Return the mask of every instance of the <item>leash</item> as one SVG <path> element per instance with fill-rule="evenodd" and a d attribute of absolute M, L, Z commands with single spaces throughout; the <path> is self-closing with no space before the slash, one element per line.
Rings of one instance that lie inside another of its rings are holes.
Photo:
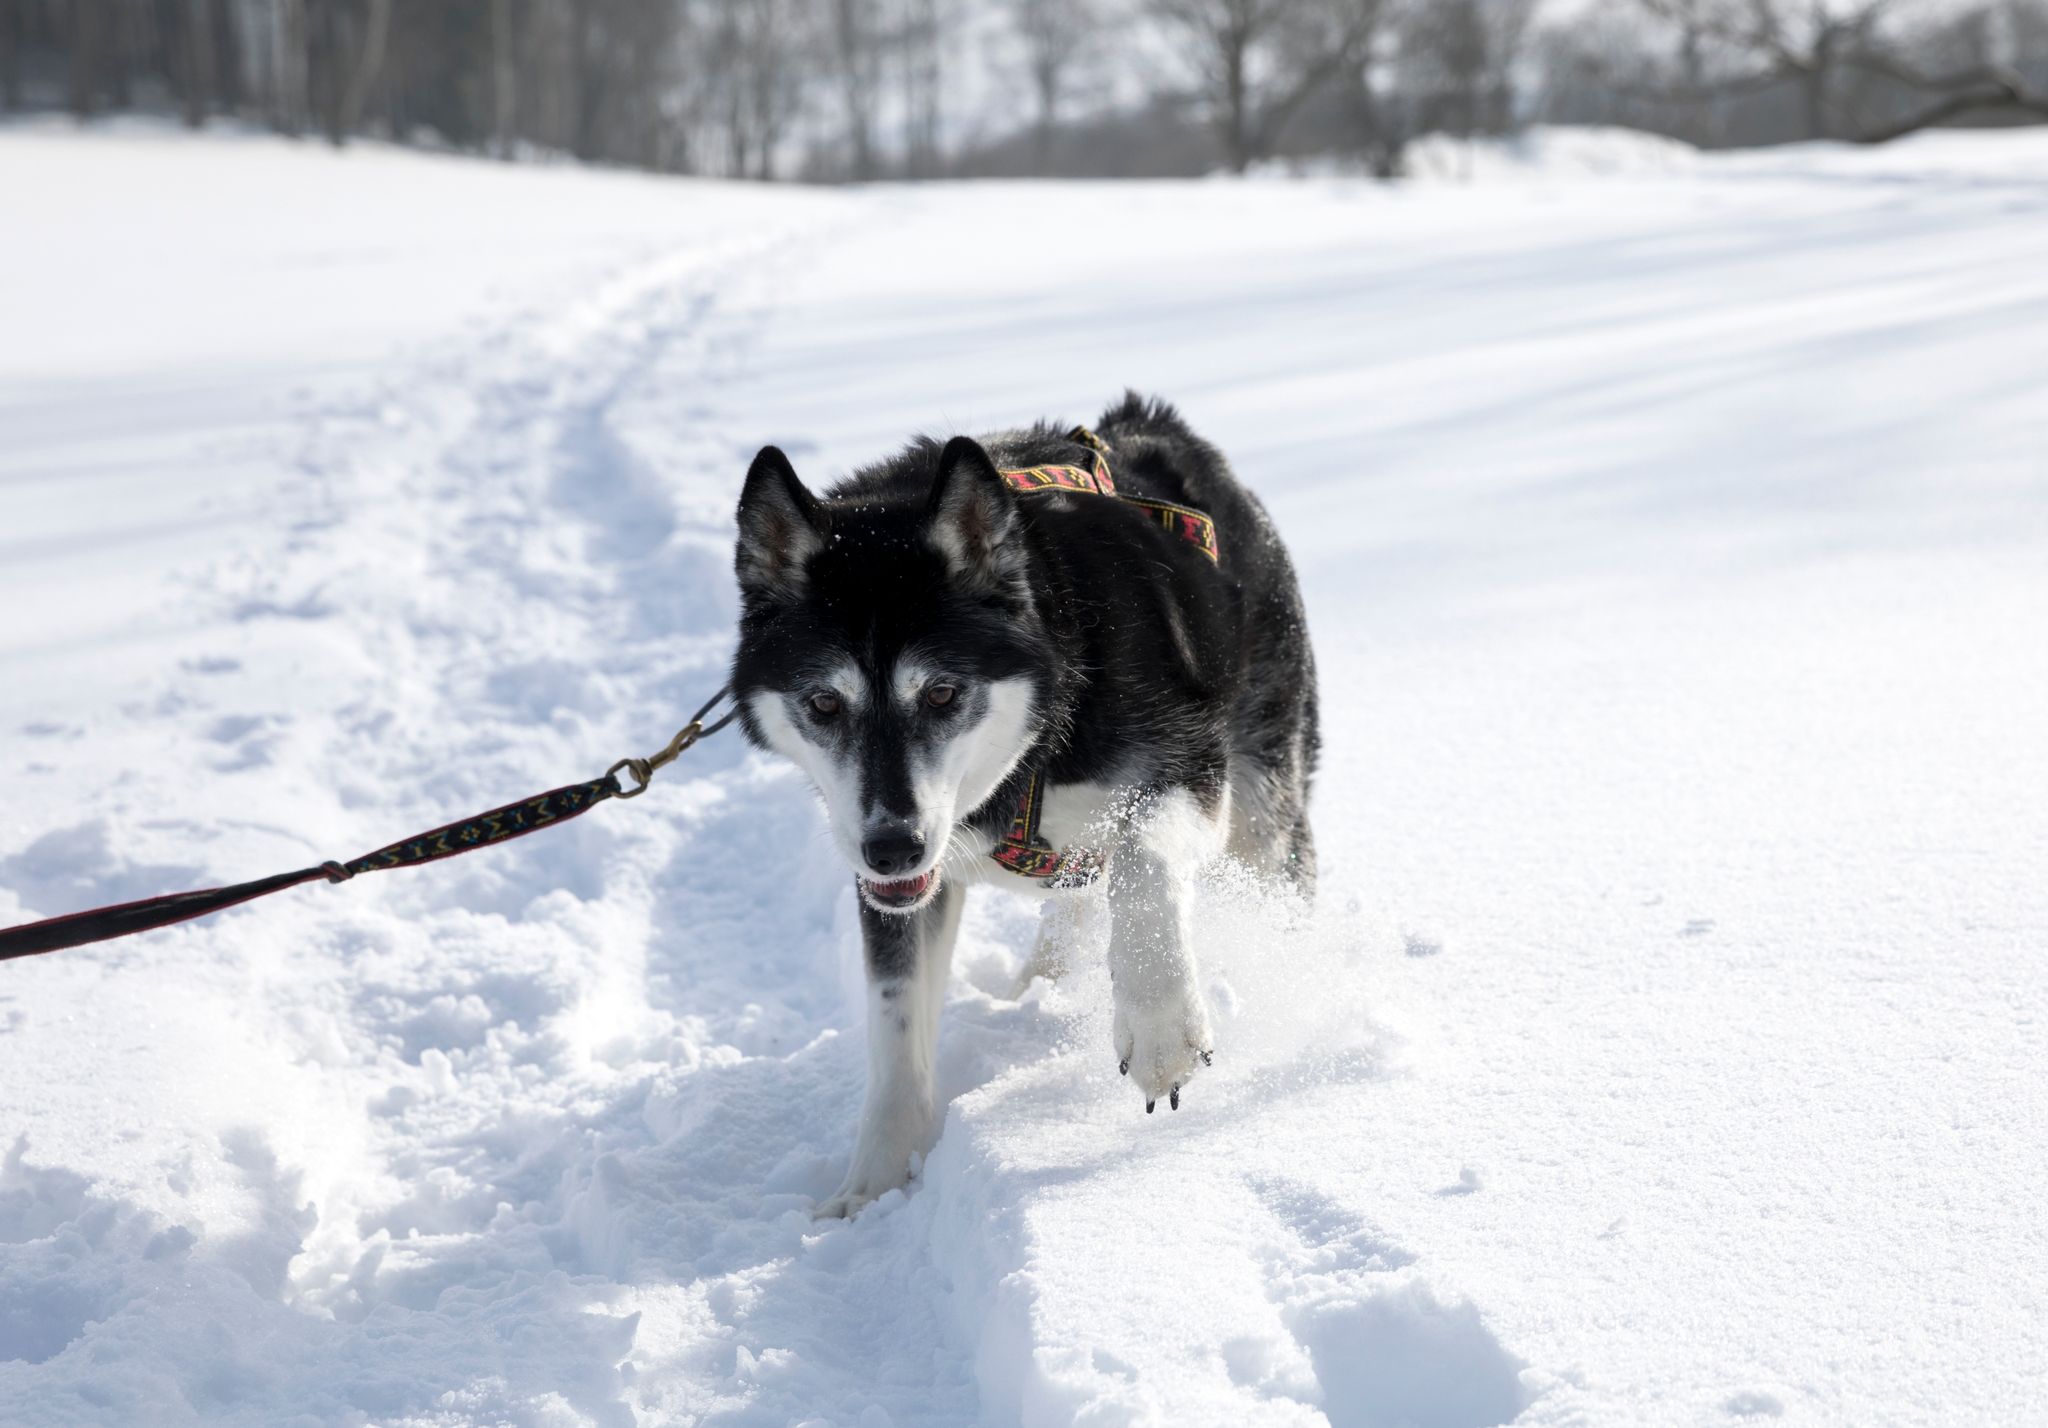
<path fill-rule="evenodd" d="M 179 893 L 87 910 L 0 931 L 0 962 L 136 934 L 187 921 L 311 882 L 343 883 L 363 873 L 421 865 L 501 843 L 574 819 L 606 800 L 638 797 L 656 773 L 701 740 L 724 729 L 738 716 L 736 707 L 707 725 L 704 720 L 729 694 L 730 686 L 721 688 L 661 750 L 647 758 L 621 758 L 600 779 L 561 787 L 426 832 L 346 862 L 335 861 L 232 886 Z M 1046 465 L 998 473 L 1018 493 L 1080 492 L 1115 499 L 1140 508 L 1213 562 L 1221 563 L 1215 523 L 1204 511 L 1118 491 L 1108 463 L 1108 446 L 1096 433 L 1080 426 L 1068 438 L 1089 451 L 1089 466 Z M 1009 871 L 1052 887 L 1083 887 L 1100 876 L 1105 859 L 1092 849 L 1057 850 L 1039 832 L 1044 771 L 1033 770 L 1023 788 L 1009 828 L 997 839 L 990 855 Z"/>
<path fill-rule="evenodd" d="M 561 787 L 405 839 L 346 862 L 335 861 L 232 886 L 178 893 L 78 912 L 0 931 L 0 962 L 131 935 L 191 920 L 320 879 L 337 885 L 364 873 L 426 864 L 504 842 L 565 822 L 610 799 L 630 799 L 644 792 L 655 774 L 699 741 L 722 730 L 738 716 L 735 708 L 707 725 L 704 719 L 729 695 L 729 686 L 720 689 L 660 751 L 646 758 L 621 758 L 600 779 Z M 622 771 L 632 783 L 621 782 Z"/>

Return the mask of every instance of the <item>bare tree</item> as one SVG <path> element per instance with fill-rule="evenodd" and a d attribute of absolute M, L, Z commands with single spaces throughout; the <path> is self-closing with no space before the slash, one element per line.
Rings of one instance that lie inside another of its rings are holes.
<path fill-rule="evenodd" d="M 176 56 L 174 68 L 185 124 L 196 129 L 205 122 L 213 92 L 216 49 L 212 32 L 214 13 L 210 0 L 181 0 L 177 10 Z"/>
<path fill-rule="evenodd" d="M 703 72 L 709 94 L 708 113 L 715 116 L 726 141 L 725 171 L 736 177 L 772 179 L 789 129 L 802 108 L 805 97 L 804 79 L 820 46 L 816 8 L 796 0 L 719 0 L 709 7 L 702 50 Z"/>
<path fill-rule="evenodd" d="M 1182 36 L 1194 63 L 1230 168 L 1238 172 L 1271 153 L 1279 134 L 1306 100 L 1329 81 L 1351 69 L 1377 10 L 1363 0 L 1147 0 L 1148 10 Z"/>
<path fill-rule="evenodd" d="M 567 113 L 569 151 L 582 160 L 600 157 L 597 130 L 604 85 L 601 63 L 597 58 L 603 30 L 593 0 L 565 0 L 565 21 L 561 53 Z"/>
<path fill-rule="evenodd" d="M 519 87 L 517 121 L 521 133 L 548 148 L 566 151 L 573 146 L 578 97 L 575 91 L 578 68 L 575 57 L 574 11 L 564 3 L 531 6 L 524 32 L 523 81 Z"/>
<path fill-rule="evenodd" d="M 244 101 L 243 51 L 240 7 L 231 0 L 211 0 L 210 31 L 214 47 L 212 70 L 216 106 L 220 112 L 231 114 L 240 111 Z"/>
<path fill-rule="evenodd" d="M 2011 51 L 2005 58 L 2031 56 L 2048 68 L 2048 0 L 2008 0 L 2003 10 L 2007 29 L 2006 39 Z"/>
<path fill-rule="evenodd" d="M 1099 27 L 1101 16 L 1094 0 L 1009 0 L 1011 22 L 1023 44 L 1024 58 L 1035 101 L 1035 143 L 1037 166 L 1040 173 L 1050 172 L 1053 140 L 1073 67 L 1090 35 Z"/>
<path fill-rule="evenodd" d="M 757 162 L 751 177 L 766 180 L 774 178 L 776 158 L 787 130 L 804 105 L 803 66 L 811 51 L 808 13 L 798 0 L 752 0 L 753 21 L 748 36 L 748 87 Z"/>
<path fill-rule="evenodd" d="M 1868 46 L 1893 0 L 1810 0 L 1796 5 L 1777 0 L 1641 0 L 1650 13 L 1680 27 L 1692 56 L 1689 68 L 1710 85 L 1754 88 L 1772 82 L 1790 82 L 1799 89 L 1807 138 L 1828 138 L 1831 130 L 1830 92 L 1842 76 L 1844 60 L 1853 50 Z M 1709 64 L 1719 74 L 1708 77 Z"/>
<path fill-rule="evenodd" d="M 1408 10 L 1403 27 L 1402 53 L 1404 78 L 1429 89 L 1437 100 L 1436 124 L 1465 138 L 1509 128 L 1512 117 L 1512 68 L 1521 55 L 1533 10 L 1533 0 L 1429 0 Z"/>
<path fill-rule="evenodd" d="M 1643 11 L 1677 41 L 1677 64 L 1652 62 L 1645 73 L 1620 80 L 1640 93 L 1679 104 L 1791 86 L 1799 96 L 1803 138 L 1883 142 L 1963 115 L 1998 110 L 2048 116 L 2048 95 L 1987 53 L 1954 68 L 1929 69 L 1908 56 L 1925 46 L 1934 24 L 1924 11 L 1917 22 L 1900 0 L 1636 0 Z M 1873 81 L 1889 85 L 1892 96 L 1909 95 L 1892 117 L 1874 121 L 1856 112 L 1867 108 Z"/>
<path fill-rule="evenodd" d="M 100 90 L 100 71 L 105 43 L 100 5 L 88 3 L 72 6 L 67 13 L 69 29 L 65 39 L 69 51 L 68 82 L 69 106 L 74 115 L 82 119 L 90 116 L 97 108 Z"/>
<path fill-rule="evenodd" d="M 844 114 L 849 175 L 858 182 L 873 179 L 879 172 L 875 127 L 883 80 L 882 67 L 886 47 L 878 0 L 832 0 L 832 50 L 837 83 Z"/>
<path fill-rule="evenodd" d="M 516 42 L 513 27 L 512 0 L 491 0 L 491 130 L 493 147 L 500 158 L 510 158 L 514 153 L 517 94 Z"/>
<path fill-rule="evenodd" d="M 391 14 L 390 0 L 300 0 L 304 16 L 302 48 L 297 60 L 303 74 L 305 108 L 332 143 L 340 145 L 359 128 L 366 99 L 382 63 Z"/>
<path fill-rule="evenodd" d="M 367 0 L 367 11 L 363 18 L 361 36 L 341 94 L 335 122 L 329 131 L 336 144 L 359 129 L 372 85 L 376 82 L 383 65 L 390 26 L 392 0 Z"/>
<path fill-rule="evenodd" d="M 21 53 L 24 41 L 25 18 L 20 5 L 0 3 L 0 108 L 10 111 L 22 108 Z"/>
<path fill-rule="evenodd" d="M 1396 57 L 1386 53 L 1395 28 L 1391 23 L 1394 7 L 1380 0 L 1360 0 L 1360 33 L 1353 54 L 1353 65 L 1344 77 L 1342 98 L 1347 112 L 1354 145 L 1377 177 L 1390 178 L 1400 174 L 1405 148 L 1414 131 L 1412 103 L 1407 95 L 1390 93 L 1385 73 L 1400 70 Z"/>
<path fill-rule="evenodd" d="M 1955 118 L 1997 112 L 2048 117 L 2048 88 L 2031 82 L 2013 61 L 2030 7 L 2012 3 L 1997 12 L 1984 8 L 1930 21 L 1910 35 L 1910 43 L 1871 47 L 1851 53 L 1845 62 L 1868 77 L 1888 82 L 1911 96 L 1897 114 L 1875 119 L 1852 112 L 1851 137 L 1862 143 L 1881 143 Z M 2031 7 L 2035 19 L 2048 18 L 2048 7 Z"/>
<path fill-rule="evenodd" d="M 271 87 L 274 126 L 283 132 L 295 135 L 303 131 L 306 123 L 308 92 L 307 21 L 306 0 L 272 0 L 271 33 Z"/>
<path fill-rule="evenodd" d="M 599 161 L 772 179 L 797 161 L 814 177 L 935 176 L 943 172 L 1197 173 L 1222 156 L 1239 170 L 1281 149 L 1360 152 L 1379 173 L 1397 172 L 1405 143 L 1427 127 L 1474 135 L 1517 123 L 1535 99 L 1552 121 L 1636 124 L 1712 145 L 1826 136 L 1875 143 L 1934 124 L 2048 119 L 2048 0 L 1602 0 L 1560 16 L 1530 51 L 1530 0 L 1000 0 L 739 0 L 0 0 L 0 103 L 95 113 L 136 107 L 201 123 L 212 114 L 251 113 L 294 135 L 314 126 L 338 143 L 367 130 L 510 155 L 524 142 Z M 1183 69 L 1131 109 L 1074 113 L 1099 32 L 1131 16 L 1131 40 L 1176 39 L 1192 63 L 1192 94 Z M 955 57 L 978 15 L 1006 20 L 1014 100 L 996 106 L 1010 129 L 979 134 L 952 87 Z"/>
<path fill-rule="evenodd" d="M 133 103 L 133 84 L 138 66 L 155 48 L 156 16 L 145 6 L 113 0 L 87 0 L 93 7 L 102 11 L 99 27 L 104 50 L 101 65 L 106 97 L 112 110 L 127 110 Z"/>
<path fill-rule="evenodd" d="M 902 22 L 894 46 L 899 63 L 904 117 L 903 171 L 911 178 L 927 178 L 937 175 L 941 148 L 942 108 L 942 57 L 947 16 L 943 0 L 902 0 Z"/>

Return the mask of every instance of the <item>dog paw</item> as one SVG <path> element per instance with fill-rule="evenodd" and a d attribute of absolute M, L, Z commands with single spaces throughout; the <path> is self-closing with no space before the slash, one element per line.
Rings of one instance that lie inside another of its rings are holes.
<path fill-rule="evenodd" d="M 1119 999 L 1113 1021 L 1113 1039 L 1121 1073 L 1131 1078 L 1145 1099 L 1147 1113 L 1154 1111 L 1159 1100 L 1165 1099 L 1171 1109 L 1179 1109 L 1181 1091 L 1201 1067 L 1211 1064 L 1212 1040 L 1206 1010 L 1191 987 L 1183 996 L 1154 1004 L 1128 1005 Z"/>
<path fill-rule="evenodd" d="M 812 1211 L 812 1220 L 817 1221 L 836 1219 L 851 1219 L 857 1216 L 858 1212 L 878 1196 L 851 1188 L 842 1188 L 839 1192 L 816 1205 Z"/>
<path fill-rule="evenodd" d="M 818 1204 L 812 1212 L 813 1220 L 854 1217 L 866 1205 L 891 1190 L 906 1187 L 921 1167 L 922 1149 L 928 1142 L 929 1116 L 915 1111 L 902 1111 L 864 1128 L 843 1183 L 832 1196 Z"/>
<path fill-rule="evenodd" d="M 907 1161 L 901 1173 L 893 1176 L 850 1173 L 846 1180 L 832 1196 L 816 1205 L 812 1212 L 812 1220 L 853 1219 L 864 1207 L 890 1190 L 906 1186 L 911 1178 Z"/>

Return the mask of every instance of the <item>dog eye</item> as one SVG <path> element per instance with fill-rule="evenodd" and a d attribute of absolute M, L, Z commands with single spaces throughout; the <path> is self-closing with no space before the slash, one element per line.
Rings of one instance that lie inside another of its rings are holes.
<path fill-rule="evenodd" d="M 926 705 L 935 709 L 946 707 L 952 703 L 957 692 L 956 687 L 948 684 L 936 684 L 927 689 L 924 695 Z"/>
<path fill-rule="evenodd" d="M 829 717 L 839 713 L 841 706 L 840 696 L 830 691 L 819 691 L 810 696 L 808 702 L 813 713 L 820 717 Z"/>

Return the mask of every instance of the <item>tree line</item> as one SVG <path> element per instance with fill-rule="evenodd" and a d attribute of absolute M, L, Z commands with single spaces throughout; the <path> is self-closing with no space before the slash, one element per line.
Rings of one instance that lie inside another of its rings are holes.
<path fill-rule="evenodd" d="M 1106 175 L 1184 174 L 1326 155 L 1393 176 L 1421 134 L 1498 135 L 1532 122 L 1614 123 L 1714 146 L 1828 137 L 1877 143 L 1936 124 L 2048 120 L 2048 0 L 1599 0 L 1556 17 L 1522 0 L 0 0 L 0 104 L 8 110 L 173 114 L 195 127 L 220 117 L 342 143 L 359 136 L 515 157 L 559 155 L 668 172 L 831 181 L 989 174 Z"/>

